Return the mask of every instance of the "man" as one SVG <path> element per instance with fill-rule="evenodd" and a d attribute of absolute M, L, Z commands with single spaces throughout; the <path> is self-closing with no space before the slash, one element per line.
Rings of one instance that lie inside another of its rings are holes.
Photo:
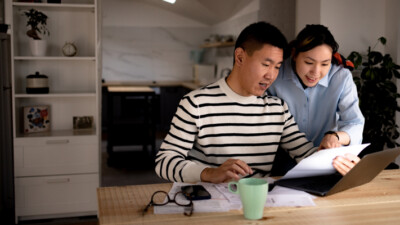
<path fill-rule="evenodd" d="M 283 60 L 284 49 L 288 46 L 286 39 L 276 27 L 264 22 L 260 22 L 249 25 L 241 32 L 236 42 L 234 54 L 234 66 L 229 76 L 205 87 L 194 91 L 183 97 L 173 118 L 170 130 L 161 146 L 156 158 L 156 172 L 160 177 L 171 181 L 184 182 L 195 182 L 200 181 L 218 183 L 241 179 L 242 176 L 265 177 L 269 175 L 278 146 L 288 151 L 291 157 L 298 161 L 310 155 L 317 150 L 310 141 L 306 139 L 304 134 L 299 132 L 298 128 L 285 102 L 278 98 L 266 95 L 266 91 L 276 78 Z M 342 173 L 346 173 L 358 159 L 356 156 L 349 158 L 339 157 L 333 165 Z"/>

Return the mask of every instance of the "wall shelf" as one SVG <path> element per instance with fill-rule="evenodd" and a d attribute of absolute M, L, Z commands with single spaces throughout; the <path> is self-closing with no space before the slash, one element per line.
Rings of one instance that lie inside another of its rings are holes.
<path fill-rule="evenodd" d="M 213 48 L 226 47 L 230 47 L 235 45 L 235 42 L 218 42 L 214 43 L 207 43 L 202 45 L 201 47 L 204 48 Z"/>
<path fill-rule="evenodd" d="M 71 4 L 67 3 L 56 4 L 52 3 L 37 3 L 19 2 L 13 2 L 13 4 L 11 4 L 15 7 L 26 8 L 32 7 L 39 8 L 80 8 L 84 9 L 86 8 L 91 9 L 95 9 L 95 5 L 93 4 L 83 4 L 75 3 Z"/>
<path fill-rule="evenodd" d="M 73 98 L 90 97 L 96 97 L 96 93 L 50 93 L 48 94 L 15 94 L 15 98 Z"/>
<path fill-rule="evenodd" d="M 77 56 L 73 57 L 55 56 L 46 56 L 42 57 L 28 56 L 16 56 L 15 55 L 14 60 L 46 60 L 65 61 L 95 61 L 96 59 L 96 57 L 88 56 L 89 57 Z"/>
<path fill-rule="evenodd" d="M 44 138 L 53 137 L 62 137 L 81 136 L 96 136 L 96 130 L 94 129 L 89 129 L 87 130 L 53 130 L 48 132 L 34 133 L 30 133 L 26 134 L 22 133 L 18 133 L 17 138 L 19 140 L 28 140 L 25 138 L 41 138 L 46 137 Z"/>

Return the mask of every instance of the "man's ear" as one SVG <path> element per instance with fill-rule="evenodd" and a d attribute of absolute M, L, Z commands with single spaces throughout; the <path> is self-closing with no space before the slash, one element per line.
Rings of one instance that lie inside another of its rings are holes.
<path fill-rule="evenodd" d="M 241 47 L 235 49 L 235 63 L 239 65 L 241 65 L 243 63 L 243 59 L 244 59 L 246 53 L 245 52 L 243 49 L 244 48 L 239 48 Z"/>

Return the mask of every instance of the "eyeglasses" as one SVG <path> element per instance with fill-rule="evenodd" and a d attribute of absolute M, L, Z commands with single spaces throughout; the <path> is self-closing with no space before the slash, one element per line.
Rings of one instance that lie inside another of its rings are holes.
<path fill-rule="evenodd" d="M 143 213 L 142 215 L 146 215 L 145 214 L 151 206 L 161 206 L 165 205 L 169 203 L 175 203 L 176 205 L 185 207 L 184 215 L 187 216 L 191 216 L 193 212 L 193 208 L 194 209 L 192 200 L 190 198 L 189 200 L 185 198 L 183 193 L 182 192 L 178 192 L 175 194 L 173 199 L 170 198 L 167 192 L 163 191 L 157 191 L 152 195 L 151 200 L 148 205 L 144 208 Z M 182 194 L 182 197 L 176 197 L 180 194 Z M 186 209 L 190 208 L 189 209 L 189 210 Z"/>

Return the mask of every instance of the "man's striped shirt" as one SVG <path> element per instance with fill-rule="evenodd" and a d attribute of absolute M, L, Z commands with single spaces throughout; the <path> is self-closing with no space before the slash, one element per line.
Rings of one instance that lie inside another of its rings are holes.
<path fill-rule="evenodd" d="M 216 82 L 200 89 L 191 92 L 182 98 L 171 124 L 170 130 L 161 146 L 156 158 L 156 173 L 162 178 L 177 182 L 195 182 L 200 181 L 200 174 L 205 167 L 217 167 L 230 158 L 235 158 L 243 160 L 252 168 L 254 177 L 264 177 L 269 175 L 273 164 L 276 152 L 279 146 L 288 151 L 293 158 L 299 161 L 316 151 L 311 142 L 306 139 L 304 133 L 300 133 L 292 115 L 291 115 L 285 102 L 279 98 L 265 95 L 245 97 L 237 94 L 231 90 L 223 78 Z"/>

